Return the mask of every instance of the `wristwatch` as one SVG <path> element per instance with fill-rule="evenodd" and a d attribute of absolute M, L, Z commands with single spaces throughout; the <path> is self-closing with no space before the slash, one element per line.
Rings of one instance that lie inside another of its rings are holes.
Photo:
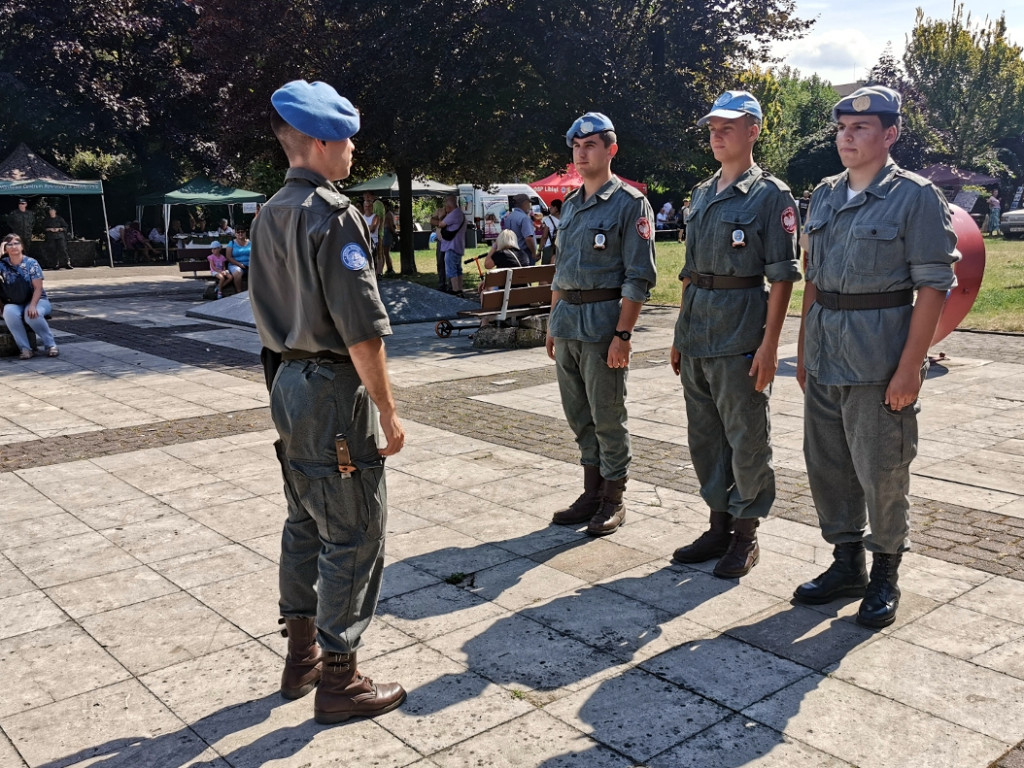
<path fill-rule="evenodd" d="M 632 336 L 632 332 L 623 330 L 615 330 L 614 335 L 624 341 L 630 341 Z"/>

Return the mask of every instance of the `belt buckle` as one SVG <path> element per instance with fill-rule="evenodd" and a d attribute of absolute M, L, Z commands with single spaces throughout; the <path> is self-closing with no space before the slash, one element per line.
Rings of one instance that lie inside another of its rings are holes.
<path fill-rule="evenodd" d="M 582 290 L 577 289 L 566 291 L 567 299 L 570 304 L 579 305 L 583 303 Z"/>
<path fill-rule="evenodd" d="M 710 290 L 713 289 L 714 280 L 714 276 L 701 274 L 698 273 L 693 281 L 698 288 Z"/>

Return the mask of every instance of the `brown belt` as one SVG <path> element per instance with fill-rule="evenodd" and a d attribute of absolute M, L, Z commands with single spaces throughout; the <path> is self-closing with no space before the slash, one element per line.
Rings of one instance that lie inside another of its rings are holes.
<path fill-rule="evenodd" d="M 715 275 L 692 272 L 690 276 L 690 284 L 702 289 L 712 290 L 733 289 L 743 289 L 761 286 L 764 282 L 763 276 L 747 276 L 743 277 Z"/>
<path fill-rule="evenodd" d="M 571 304 L 577 305 L 604 301 L 617 300 L 621 298 L 621 288 L 615 288 L 613 289 L 571 290 L 561 290 L 559 293 L 560 298 Z"/>
<path fill-rule="evenodd" d="M 300 360 L 315 359 L 333 362 L 351 364 L 351 360 L 350 356 L 327 351 L 314 352 L 310 352 L 302 350 L 286 350 L 282 355 L 283 360 Z"/>
<path fill-rule="evenodd" d="M 913 304 L 913 289 L 904 289 L 896 291 L 879 293 L 845 294 L 826 292 L 818 290 L 814 301 L 827 309 L 834 310 L 857 310 L 894 308 Z"/>

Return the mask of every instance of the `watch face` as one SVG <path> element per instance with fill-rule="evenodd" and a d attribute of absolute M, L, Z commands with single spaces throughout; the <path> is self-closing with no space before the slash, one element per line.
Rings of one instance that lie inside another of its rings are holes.
<path fill-rule="evenodd" d="M 621 339 L 625 341 L 629 341 L 631 339 L 632 333 L 628 331 L 616 331 L 615 335 Z"/>

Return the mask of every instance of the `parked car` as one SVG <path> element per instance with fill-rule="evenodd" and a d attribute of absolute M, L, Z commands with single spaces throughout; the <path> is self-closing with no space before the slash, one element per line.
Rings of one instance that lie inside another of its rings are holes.
<path fill-rule="evenodd" d="M 1024 238 L 1024 208 L 1002 213 L 1000 220 L 1000 230 L 1006 239 L 1011 239 Z"/>

